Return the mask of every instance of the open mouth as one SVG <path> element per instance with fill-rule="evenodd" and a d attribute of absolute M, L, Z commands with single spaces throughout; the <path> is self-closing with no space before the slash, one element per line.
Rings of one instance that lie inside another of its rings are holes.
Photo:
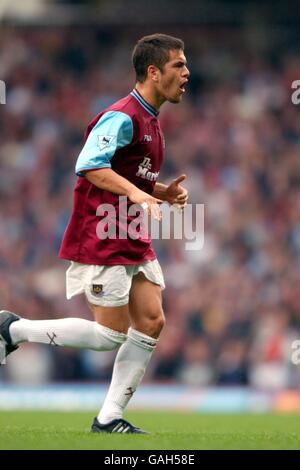
<path fill-rule="evenodd" d="M 184 93 L 185 91 L 185 86 L 187 83 L 187 81 L 183 82 L 179 87 L 179 89 L 182 90 L 180 91 Z"/>

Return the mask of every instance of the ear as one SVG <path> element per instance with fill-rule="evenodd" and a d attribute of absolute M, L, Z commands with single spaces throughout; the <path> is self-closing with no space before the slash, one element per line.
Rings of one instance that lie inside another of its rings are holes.
<path fill-rule="evenodd" d="M 157 82 L 159 78 L 159 69 L 153 65 L 149 65 L 148 68 L 148 77 L 155 82 Z"/>

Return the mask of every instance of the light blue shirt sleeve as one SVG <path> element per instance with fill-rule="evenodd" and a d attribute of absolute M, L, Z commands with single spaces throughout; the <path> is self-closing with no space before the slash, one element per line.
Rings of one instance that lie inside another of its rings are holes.
<path fill-rule="evenodd" d="M 106 168 L 111 168 L 111 160 L 117 150 L 131 143 L 133 136 L 133 124 L 129 115 L 119 111 L 110 111 L 103 114 L 97 123 L 91 131 L 87 139 L 83 148 L 78 157 L 75 170 L 78 176 L 84 176 L 83 170 Z"/>

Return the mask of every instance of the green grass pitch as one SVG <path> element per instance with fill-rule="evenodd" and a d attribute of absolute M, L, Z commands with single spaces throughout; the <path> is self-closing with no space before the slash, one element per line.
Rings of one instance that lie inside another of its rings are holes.
<path fill-rule="evenodd" d="M 150 436 L 95 434 L 89 432 L 90 425 L 93 417 L 93 413 L 24 412 L 0 412 L 0 449 L 77 449 L 134 450 L 143 449 L 148 450 L 224 449 L 300 449 L 300 415 L 248 415 L 244 414 L 236 415 L 223 415 L 170 412 L 136 412 L 128 413 L 126 418 L 134 424 L 152 432 Z"/>

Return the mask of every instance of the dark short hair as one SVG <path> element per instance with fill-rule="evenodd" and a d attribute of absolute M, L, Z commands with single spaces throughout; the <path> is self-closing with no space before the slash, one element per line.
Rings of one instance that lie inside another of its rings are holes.
<path fill-rule="evenodd" d="M 143 83 L 147 76 L 147 70 L 149 65 L 153 65 L 160 69 L 161 73 L 163 71 L 163 67 L 169 59 L 169 52 L 172 50 L 184 50 L 184 42 L 180 39 L 163 34 L 158 33 L 143 37 L 138 41 L 134 48 L 132 55 L 132 61 L 136 74 L 136 81 Z"/>

